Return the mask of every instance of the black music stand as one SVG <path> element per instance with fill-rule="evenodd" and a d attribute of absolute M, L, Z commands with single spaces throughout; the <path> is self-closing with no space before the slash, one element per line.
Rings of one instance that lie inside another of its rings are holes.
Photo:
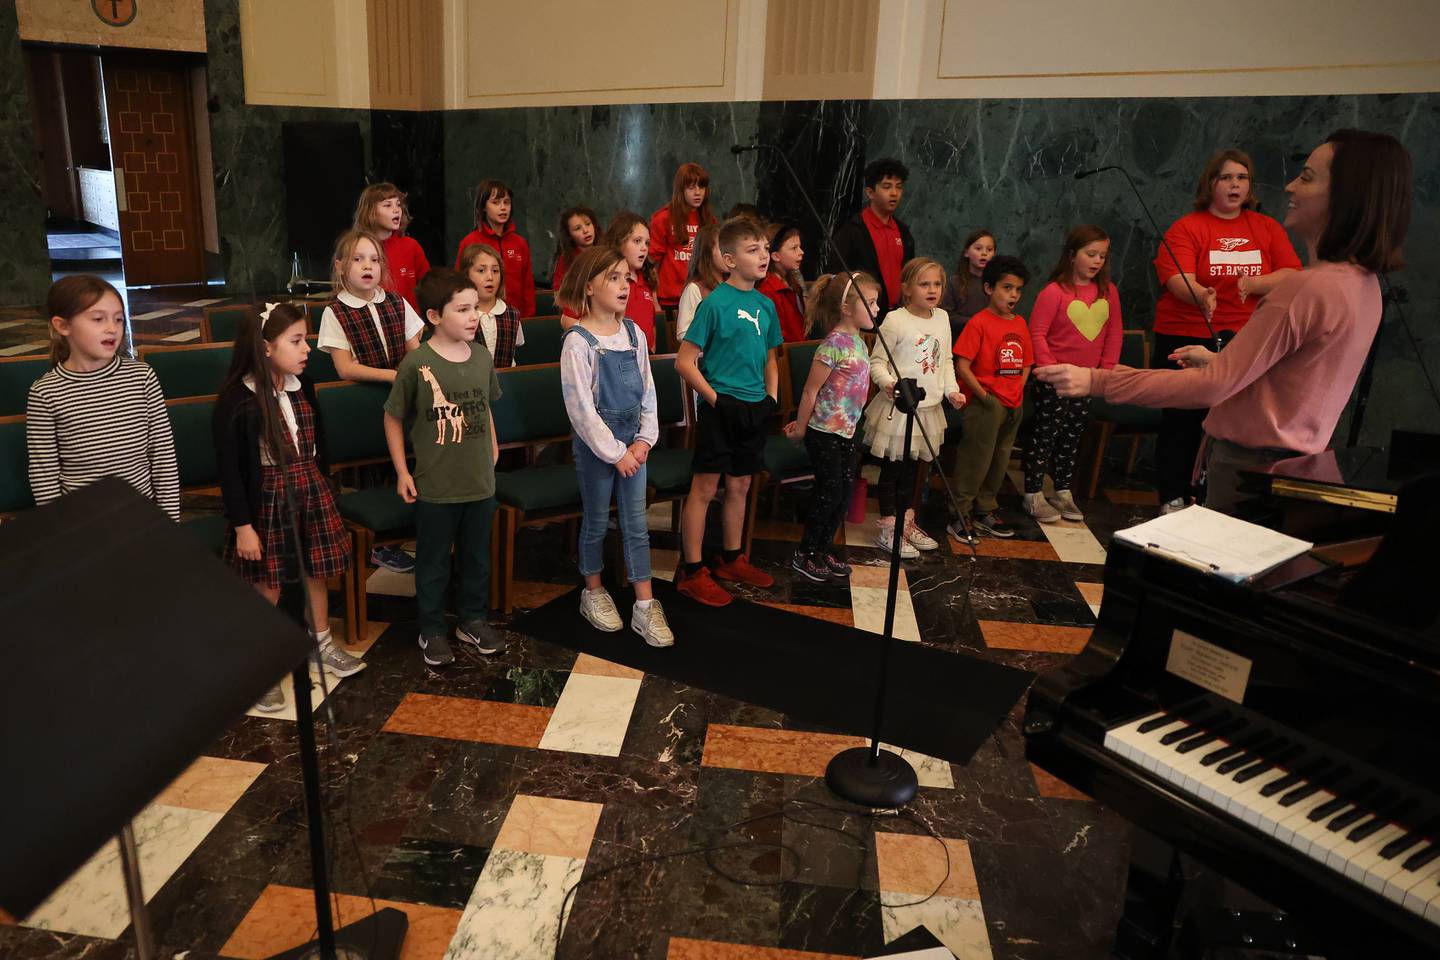
<path fill-rule="evenodd" d="M 141 956 L 151 950 L 141 894 L 127 829 L 131 820 L 282 676 L 304 662 L 311 645 L 303 629 L 271 606 L 153 503 L 117 478 L 97 483 L 0 525 L 0 581 L 6 585 L 0 690 L 0 781 L 19 787 L 0 791 L 0 795 L 0 910 L 20 920 L 29 913 L 110 838 L 121 834 L 122 861 Z"/>

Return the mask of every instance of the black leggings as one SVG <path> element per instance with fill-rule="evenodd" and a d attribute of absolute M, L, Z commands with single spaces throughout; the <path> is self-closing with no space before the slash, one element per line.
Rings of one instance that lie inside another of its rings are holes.
<path fill-rule="evenodd" d="M 1090 402 L 1088 397 L 1061 398 L 1051 385 L 1034 379 L 1030 387 L 1035 407 L 1035 418 L 1029 429 L 1029 438 L 1022 455 L 1024 478 L 1024 493 L 1041 493 L 1045 472 L 1050 473 L 1056 490 L 1071 490 L 1080 440 L 1088 423 Z"/>
<path fill-rule="evenodd" d="M 856 440 L 808 427 L 805 434 L 805 443 L 815 475 L 810 507 L 805 521 L 801 544 L 803 550 L 813 553 L 829 550 L 846 512 L 856 472 Z"/>
<path fill-rule="evenodd" d="M 880 517 L 892 517 L 896 515 L 898 506 L 898 492 L 904 489 L 906 500 L 911 499 L 917 470 L 917 460 L 910 458 L 900 461 L 883 460 L 876 490 Z M 914 503 L 908 505 L 913 508 Z"/>
<path fill-rule="evenodd" d="M 1208 413 L 1207 409 L 1162 408 L 1160 427 L 1156 443 L 1157 483 L 1161 503 L 1190 495 L 1192 487 L 1191 480 L 1198 452 L 1204 435 L 1203 422 Z M 1178 365 L 1168 359 L 1169 355 L 1179 347 L 1194 344 L 1214 350 L 1214 343 L 1211 339 L 1157 334 L 1154 338 L 1155 359 L 1151 366 L 1167 369 L 1178 369 Z"/>

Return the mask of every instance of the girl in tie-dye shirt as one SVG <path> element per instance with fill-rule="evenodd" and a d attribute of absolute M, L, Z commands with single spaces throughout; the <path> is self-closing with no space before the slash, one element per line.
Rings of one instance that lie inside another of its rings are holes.
<path fill-rule="evenodd" d="M 809 328 L 825 330 L 827 336 L 817 348 L 797 406 L 796 417 L 784 430 L 793 441 L 803 438 L 815 473 L 814 489 L 801 543 L 792 560 L 792 567 L 807 578 L 818 581 L 848 578 L 851 568 L 832 551 L 832 543 L 848 503 L 856 465 L 855 431 L 867 401 L 870 377 L 868 352 L 860 331 L 872 329 L 880 287 L 867 273 L 821 277 L 810 299 Z"/>

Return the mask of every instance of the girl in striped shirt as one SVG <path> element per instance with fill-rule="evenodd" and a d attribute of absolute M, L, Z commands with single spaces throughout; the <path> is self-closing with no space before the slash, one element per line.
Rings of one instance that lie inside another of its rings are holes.
<path fill-rule="evenodd" d="M 121 296 L 111 284 L 93 275 L 76 275 L 54 282 L 46 298 L 50 319 L 52 369 L 33 383 L 28 394 L 26 424 L 29 482 L 37 506 L 107 476 L 119 476 L 178 520 L 180 502 L 178 472 L 170 423 L 158 379 L 149 365 L 119 355 L 127 333 Z"/>

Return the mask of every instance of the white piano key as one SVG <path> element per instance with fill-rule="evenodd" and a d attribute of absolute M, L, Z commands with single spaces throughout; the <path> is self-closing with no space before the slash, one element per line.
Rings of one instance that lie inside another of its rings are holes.
<path fill-rule="evenodd" d="M 1334 799 L 1334 794 L 1321 789 L 1290 807 L 1292 813 L 1277 825 L 1274 835 L 1277 840 L 1288 845 L 1294 846 L 1296 832 L 1311 824 L 1308 815 L 1310 811 Z"/>
<path fill-rule="evenodd" d="M 1434 875 L 1440 872 L 1440 857 L 1415 870 L 1401 869 L 1389 878 L 1383 891 L 1383 895 L 1397 903 L 1404 904 L 1409 892 Z M 1417 852 L 1413 847 L 1409 854 L 1402 854 L 1398 859 L 1403 860 Z M 1424 849 L 1423 843 L 1418 849 Z"/>

